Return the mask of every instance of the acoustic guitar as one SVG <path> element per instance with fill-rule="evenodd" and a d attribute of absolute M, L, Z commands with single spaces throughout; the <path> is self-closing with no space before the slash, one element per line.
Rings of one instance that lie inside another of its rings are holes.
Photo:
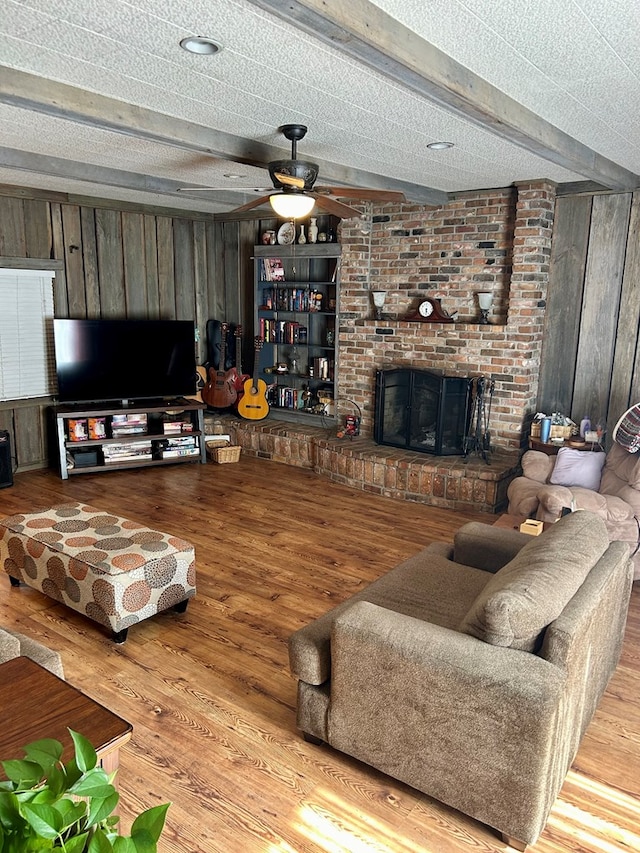
<path fill-rule="evenodd" d="M 234 384 L 238 397 L 239 402 L 244 392 L 244 383 L 252 377 L 248 374 L 243 373 L 242 366 L 242 327 L 239 323 L 235 329 L 234 333 L 235 339 L 235 365 L 236 375 L 234 380 Z"/>
<path fill-rule="evenodd" d="M 209 380 L 202 389 L 202 399 L 210 408 L 228 408 L 234 405 L 237 399 L 237 393 L 235 385 L 236 370 L 234 366 L 225 372 L 226 345 L 227 333 L 229 327 L 227 323 L 221 323 L 221 339 L 219 369 L 209 368 Z"/>
<path fill-rule="evenodd" d="M 244 383 L 244 391 L 242 396 L 238 403 L 238 414 L 245 419 L 254 420 L 260 420 L 265 418 L 269 413 L 269 405 L 266 398 L 267 386 L 266 382 L 262 379 L 258 379 L 259 365 L 259 352 L 262 347 L 264 341 L 259 337 L 255 337 L 254 342 L 255 353 L 253 378 L 247 379 Z"/>

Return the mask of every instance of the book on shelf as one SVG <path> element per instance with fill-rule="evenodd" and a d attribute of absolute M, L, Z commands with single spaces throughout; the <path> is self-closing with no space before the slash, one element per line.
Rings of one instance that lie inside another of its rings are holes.
<path fill-rule="evenodd" d="M 325 295 L 318 288 L 279 288 L 263 288 L 261 310 L 267 310 L 308 313 L 322 311 Z"/>
<path fill-rule="evenodd" d="M 273 343 L 294 344 L 307 342 L 307 327 L 295 321 L 285 321 L 272 319 L 260 318 L 259 326 L 260 336 L 262 340 L 268 343 Z"/>
<path fill-rule="evenodd" d="M 103 448 L 103 455 L 105 464 L 117 463 L 127 461 L 141 461 L 152 458 L 152 446 L 151 441 L 137 442 L 133 441 L 125 444 L 119 444 L 105 445 Z"/>
<path fill-rule="evenodd" d="M 273 258 L 260 258 L 260 280 L 265 281 L 285 281 L 285 276 L 284 267 L 280 258 L 275 257 Z"/>
<path fill-rule="evenodd" d="M 167 448 L 162 451 L 162 458 L 176 458 L 194 456 L 198 456 L 200 453 L 200 449 L 191 447 L 193 448 Z"/>

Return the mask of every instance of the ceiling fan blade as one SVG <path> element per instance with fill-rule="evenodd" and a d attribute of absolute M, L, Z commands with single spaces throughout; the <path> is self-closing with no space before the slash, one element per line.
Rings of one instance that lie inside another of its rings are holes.
<path fill-rule="evenodd" d="M 288 175 L 279 172 L 275 172 L 274 176 L 281 184 L 294 187 L 300 189 L 304 189 L 305 185 L 305 181 L 303 179 Z"/>
<path fill-rule="evenodd" d="M 352 198 L 365 200 L 388 201 L 395 201 L 400 202 L 407 201 L 404 193 L 397 191 L 378 190 L 353 187 L 343 187 L 315 186 L 314 191 L 323 195 L 329 195 L 336 198 Z"/>
<path fill-rule="evenodd" d="M 361 212 L 354 209 L 331 198 L 319 194 L 315 192 L 306 193 L 315 199 L 318 206 L 332 214 L 342 219 L 361 217 Z"/>
<path fill-rule="evenodd" d="M 261 196 L 239 207 L 228 212 L 231 213 L 239 213 L 247 211 L 259 206 L 267 202 L 270 198 L 270 194 Z"/>

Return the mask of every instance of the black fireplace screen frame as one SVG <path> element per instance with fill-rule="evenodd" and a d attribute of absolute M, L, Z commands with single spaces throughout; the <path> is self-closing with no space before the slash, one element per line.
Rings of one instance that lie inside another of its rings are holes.
<path fill-rule="evenodd" d="M 394 368 L 376 371 L 374 430 L 374 439 L 377 444 L 398 447 L 439 456 L 464 455 L 464 440 L 468 430 L 470 415 L 470 379 L 441 375 L 428 371 L 409 368 Z"/>

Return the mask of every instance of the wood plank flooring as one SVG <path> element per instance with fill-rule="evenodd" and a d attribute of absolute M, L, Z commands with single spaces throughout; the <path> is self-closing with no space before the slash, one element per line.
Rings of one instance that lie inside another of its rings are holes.
<path fill-rule="evenodd" d="M 237 465 L 179 465 L 143 471 L 74 476 L 65 482 L 45 470 L 17 475 L 14 486 L 0 492 L 0 516 L 76 498 L 189 539 L 196 545 L 199 590 L 185 614 L 165 613 L 130 629 L 126 644 L 115 646 L 100 627 L 28 588 L 13 589 L 0 573 L 0 625 L 13 626 L 61 651 L 68 681 L 134 724 L 133 738 L 120 754 L 121 817 L 126 828 L 139 809 L 172 800 L 159 850 L 168 853 L 485 853 L 509 849 L 492 830 L 334 750 L 305 743 L 295 728 L 295 682 L 289 673 L 286 642 L 290 633 L 432 541 L 450 541 L 454 530 L 472 516 L 374 496 L 331 483 L 306 470 L 243 457 Z M 640 850 L 640 589 L 634 590 L 622 660 L 590 727 L 541 838 L 529 850 L 533 853 L 619 853 Z"/>

